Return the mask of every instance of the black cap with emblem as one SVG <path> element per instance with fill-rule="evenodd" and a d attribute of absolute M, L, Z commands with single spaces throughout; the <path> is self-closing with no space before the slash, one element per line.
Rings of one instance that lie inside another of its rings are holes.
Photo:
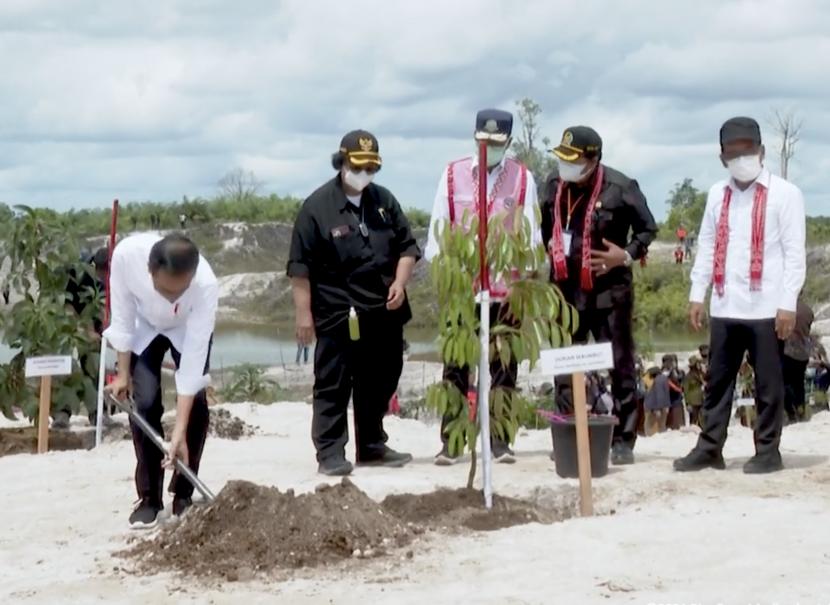
<path fill-rule="evenodd" d="M 760 128 L 756 120 L 748 117 L 735 117 L 726 121 L 720 129 L 720 139 L 721 149 L 726 144 L 741 140 L 747 140 L 758 146 L 762 143 Z"/>
<path fill-rule="evenodd" d="M 573 126 L 564 131 L 560 144 L 551 151 L 560 159 L 568 162 L 572 162 L 584 157 L 592 157 L 601 155 L 602 149 L 602 140 L 599 134 L 592 128 L 585 126 Z"/>
<path fill-rule="evenodd" d="M 475 140 L 488 140 L 498 143 L 503 143 L 507 141 L 512 133 L 513 117 L 511 113 L 503 110 L 493 109 L 483 109 L 478 112 L 476 117 L 475 136 Z"/>
<path fill-rule="evenodd" d="M 367 131 L 363 130 L 355 130 L 348 133 L 342 138 L 339 151 L 348 159 L 352 165 L 359 166 L 363 166 L 371 164 L 380 167 L 382 162 L 379 152 L 379 145 L 375 136 Z"/>

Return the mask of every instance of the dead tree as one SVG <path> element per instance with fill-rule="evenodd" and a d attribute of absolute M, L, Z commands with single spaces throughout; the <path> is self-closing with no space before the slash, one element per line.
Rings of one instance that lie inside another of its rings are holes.
<path fill-rule="evenodd" d="M 779 144 L 778 151 L 780 163 L 780 174 L 782 178 L 787 179 L 789 163 L 795 153 L 796 145 L 800 139 L 800 133 L 804 121 L 797 117 L 794 111 L 790 110 L 786 111 L 775 109 L 772 121 L 772 125 L 779 138 Z"/>

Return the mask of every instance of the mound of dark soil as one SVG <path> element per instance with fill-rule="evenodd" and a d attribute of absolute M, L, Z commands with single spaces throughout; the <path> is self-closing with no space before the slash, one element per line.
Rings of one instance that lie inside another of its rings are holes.
<path fill-rule="evenodd" d="M 135 544 L 120 555 L 135 559 L 139 573 L 178 572 L 229 581 L 249 580 L 258 575 L 299 568 L 333 564 L 349 559 L 373 558 L 409 544 L 415 537 L 429 530 L 447 534 L 496 530 L 528 523 L 551 523 L 569 518 L 574 514 L 574 507 L 566 503 L 541 506 L 525 500 L 495 496 L 492 510 L 485 510 L 481 492 L 467 489 L 437 491 L 424 494 L 390 495 L 379 505 L 346 478 L 337 486 L 319 486 L 314 493 L 300 495 L 243 481 L 233 481 L 227 484 L 210 506 L 192 508 L 179 524 L 166 527 L 152 538 Z"/>
<path fill-rule="evenodd" d="M 212 408 L 210 409 L 209 432 L 210 436 L 224 439 L 239 440 L 240 438 L 253 436 L 256 432 L 256 427 L 250 425 L 223 408 Z M 171 435 L 175 426 L 175 415 L 168 415 L 163 418 L 163 425 L 166 437 Z"/>
<path fill-rule="evenodd" d="M 37 427 L 26 427 L 24 428 L 8 428 L 0 429 L 0 456 L 25 453 L 30 454 L 37 453 Z M 94 432 L 86 431 L 50 430 L 48 445 L 49 451 L 60 451 L 86 449 L 91 449 L 94 445 Z"/>
<path fill-rule="evenodd" d="M 178 525 L 163 529 L 152 539 L 141 542 L 122 554 L 138 559 L 140 570 L 151 573 L 174 570 L 202 576 L 212 576 L 232 581 L 252 578 L 253 574 L 283 568 L 324 565 L 355 556 L 375 557 L 409 542 L 416 532 L 391 515 L 345 478 L 340 485 L 318 487 L 314 493 L 295 496 L 292 490 L 285 492 L 243 481 L 230 481 L 210 506 L 193 508 Z"/>
<path fill-rule="evenodd" d="M 215 437 L 234 440 L 239 440 L 240 438 L 254 436 L 257 427 L 253 427 L 223 408 L 211 408 L 210 415 L 209 434 Z"/>

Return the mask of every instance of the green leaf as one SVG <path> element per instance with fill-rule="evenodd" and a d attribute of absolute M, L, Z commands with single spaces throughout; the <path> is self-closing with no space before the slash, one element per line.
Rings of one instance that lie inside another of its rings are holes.
<path fill-rule="evenodd" d="M 455 457 L 460 456 L 463 452 L 463 445 L 462 434 L 460 430 L 457 429 L 449 433 L 448 447 L 450 455 Z"/>
<path fill-rule="evenodd" d="M 562 304 L 560 309 L 561 313 L 561 320 L 560 324 L 567 330 L 571 332 L 575 332 L 571 325 L 571 319 L 572 315 L 570 306 L 566 304 Z"/>
<path fill-rule="evenodd" d="M 572 324 L 570 332 L 575 335 L 579 330 L 579 314 L 577 310 L 570 305 L 564 304 L 561 306 L 566 307 L 567 305 L 572 312 Z"/>
<path fill-rule="evenodd" d="M 477 423 L 469 423 L 466 427 L 465 431 L 465 435 L 466 441 L 470 449 L 474 449 L 477 435 Z"/>
<path fill-rule="evenodd" d="M 558 325 L 554 324 L 551 325 L 550 341 L 552 348 L 558 348 L 562 346 L 562 331 Z"/>
<path fill-rule="evenodd" d="M 498 440 L 502 441 L 506 441 L 504 428 L 503 423 L 499 420 L 494 420 L 491 432 Z"/>
<path fill-rule="evenodd" d="M 438 402 L 437 410 L 439 415 L 443 417 L 443 416 L 447 415 L 448 411 L 449 398 L 446 389 L 440 389 L 437 400 Z"/>

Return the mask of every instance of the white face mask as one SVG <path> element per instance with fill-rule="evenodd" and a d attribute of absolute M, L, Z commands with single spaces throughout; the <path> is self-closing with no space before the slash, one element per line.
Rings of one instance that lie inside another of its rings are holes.
<path fill-rule="evenodd" d="M 756 181 L 762 170 L 762 166 L 760 154 L 757 155 L 743 156 L 727 161 L 727 167 L 731 175 L 735 181 L 746 183 Z"/>
<path fill-rule="evenodd" d="M 367 173 L 365 170 L 355 172 L 349 169 L 344 169 L 342 179 L 343 177 L 344 182 L 354 189 L 362 192 L 373 180 L 375 175 Z"/>
<path fill-rule="evenodd" d="M 585 176 L 587 168 L 587 164 L 578 164 L 561 160 L 558 161 L 559 175 L 562 181 L 569 182 L 580 182 Z"/>
<path fill-rule="evenodd" d="M 492 168 L 501 163 L 501 162 L 505 156 L 507 150 L 507 146 L 499 146 L 487 145 L 487 164 L 488 168 Z M 478 153 L 478 144 L 476 144 L 476 158 Z"/>

